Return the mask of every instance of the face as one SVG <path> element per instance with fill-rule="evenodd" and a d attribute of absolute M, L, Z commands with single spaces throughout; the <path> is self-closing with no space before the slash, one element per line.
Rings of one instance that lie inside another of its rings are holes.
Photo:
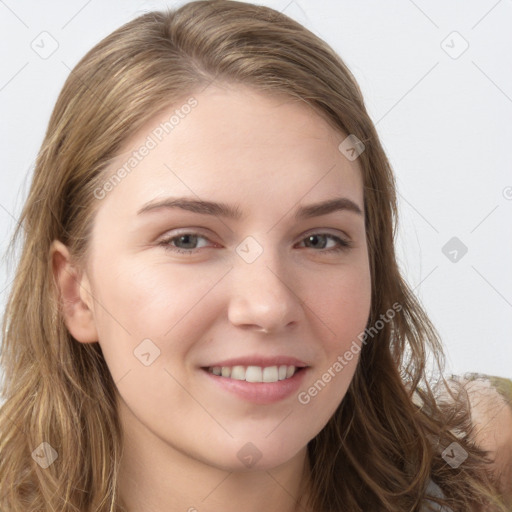
<path fill-rule="evenodd" d="M 364 224 L 363 182 L 358 161 L 349 161 L 337 148 L 347 135 L 336 131 L 307 106 L 282 96 L 268 96 L 240 86 L 211 86 L 194 96 L 191 109 L 174 105 L 133 136 L 105 176 L 106 184 L 97 194 L 97 212 L 92 232 L 91 255 L 81 283 L 90 293 L 91 322 L 118 391 L 123 421 L 141 426 L 160 443 L 213 466 L 240 471 L 249 468 L 271 468 L 290 460 L 324 427 L 344 397 L 359 360 L 358 335 L 364 331 L 370 310 L 371 283 Z M 168 134 L 162 128 L 178 108 L 180 113 Z M 135 158 L 118 177 L 106 183 L 131 158 Z M 353 354 L 350 360 L 343 356 L 348 350 Z"/>

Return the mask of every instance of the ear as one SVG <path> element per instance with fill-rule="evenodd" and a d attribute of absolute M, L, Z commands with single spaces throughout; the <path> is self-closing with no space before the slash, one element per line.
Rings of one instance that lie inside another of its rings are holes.
<path fill-rule="evenodd" d="M 83 270 L 77 268 L 72 262 L 68 248 L 58 240 L 53 240 L 50 249 L 50 256 L 52 263 L 53 275 L 59 291 L 61 310 L 64 317 L 64 321 L 71 335 L 78 341 L 82 343 L 89 343 L 99 341 L 93 313 L 93 303 L 89 280 Z"/>

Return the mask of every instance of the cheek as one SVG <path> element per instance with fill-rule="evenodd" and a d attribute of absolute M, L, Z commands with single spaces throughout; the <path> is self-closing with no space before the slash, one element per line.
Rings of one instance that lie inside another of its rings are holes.
<path fill-rule="evenodd" d="M 321 279 L 317 278 L 313 279 L 307 286 L 311 291 L 308 295 L 307 301 L 311 310 L 325 327 L 322 339 L 328 352 L 342 350 L 365 329 L 370 312 L 371 300 L 371 285 L 370 274 L 367 268 L 363 266 L 357 266 L 352 268 L 343 269 Z"/>
<path fill-rule="evenodd" d="M 316 323 L 322 326 L 317 339 L 321 340 L 323 358 L 313 370 L 310 376 L 301 388 L 297 396 L 298 407 L 310 418 L 316 418 L 317 426 L 323 427 L 334 413 L 346 394 L 358 364 L 361 348 L 361 341 L 359 337 L 365 330 L 370 312 L 371 300 L 371 280 L 368 272 L 364 269 L 351 272 L 339 272 L 328 281 L 323 288 L 318 287 L 321 281 L 317 281 L 316 293 L 309 296 L 314 314 L 320 320 Z"/>
<path fill-rule="evenodd" d="M 141 336 L 153 336 L 160 337 L 170 330 L 177 321 L 185 316 L 192 302 L 198 302 L 205 289 L 211 288 L 214 283 L 214 279 L 194 279 L 188 271 L 178 271 L 170 265 L 150 263 L 145 263 L 141 260 L 133 261 L 118 262 L 114 268 L 105 268 L 100 285 L 102 301 L 108 311 L 101 315 L 107 325 L 112 323 L 114 315 L 119 327 L 126 327 L 135 339 Z"/>
<path fill-rule="evenodd" d="M 221 268 L 206 272 L 202 272 L 192 265 L 183 265 L 178 271 L 176 266 L 161 261 L 157 262 L 137 261 L 125 259 L 103 267 L 101 272 L 97 273 L 95 296 L 95 316 L 100 342 L 105 357 L 113 375 L 124 374 L 131 365 L 139 362 L 134 359 L 134 353 L 144 340 L 150 340 L 158 348 L 152 348 L 156 353 L 160 350 L 154 366 L 162 365 L 186 354 L 204 324 L 215 319 L 215 312 L 211 305 L 210 295 L 214 295 L 215 286 L 227 269 Z M 151 349 L 151 343 L 145 342 Z M 201 322 L 197 321 L 199 315 Z"/>

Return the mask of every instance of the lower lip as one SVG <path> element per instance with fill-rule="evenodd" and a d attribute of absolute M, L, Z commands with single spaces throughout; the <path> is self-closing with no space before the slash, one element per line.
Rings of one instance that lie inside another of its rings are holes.
<path fill-rule="evenodd" d="M 271 383 L 251 382 L 233 379 L 216 375 L 203 368 L 200 370 L 204 373 L 217 385 L 226 390 L 247 401 L 257 404 L 270 404 L 278 402 L 297 392 L 303 381 L 309 367 L 303 367 L 290 378 Z"/>

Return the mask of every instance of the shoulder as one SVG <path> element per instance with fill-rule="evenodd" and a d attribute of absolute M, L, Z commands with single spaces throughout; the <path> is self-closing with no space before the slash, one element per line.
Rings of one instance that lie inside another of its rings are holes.
<path fill-rule="evenodd" d="M 451 508 L 444 506 L 442 506 L 431 500 L 428 498 L 434 497 L 441 498 L 445 498 L 444 494 L 439 486 L 431 479 L 426 490 L 426 497 L 423 502 L 420 512 L 453 512 Z"/>
<path fill-rule="evenodd" d="M 451 396 L 443 385 L 437 383 L 436 388 L 436 399 L 449 407 L 455 397 L 461 398 L 460 392 L 467 398 L 471 416 L 471 427 L 470 438 L 477 447 L 485 451 L 492 462 L 490 469 L 494 474 L 501 491 L 506 501 L 512 505 L 512 380 L 478 373 L 468 373 L 461 376 L 453 375 L 445 382 L 456 396 Z"/>
<path fill-rule="evenodd" d="M 468 394 L 471 410 L 472 423 L 474 428 L 473 437 L 474 442 L 482 449 L 489 451 L 491 456 L 494 460 L 493 468 L 496 473 L 501 475 L 500 480 L 504 489 L 512 489 L 512 380 L 479 374 L 468 374 L 463 377 L 462 382 Z"/>

